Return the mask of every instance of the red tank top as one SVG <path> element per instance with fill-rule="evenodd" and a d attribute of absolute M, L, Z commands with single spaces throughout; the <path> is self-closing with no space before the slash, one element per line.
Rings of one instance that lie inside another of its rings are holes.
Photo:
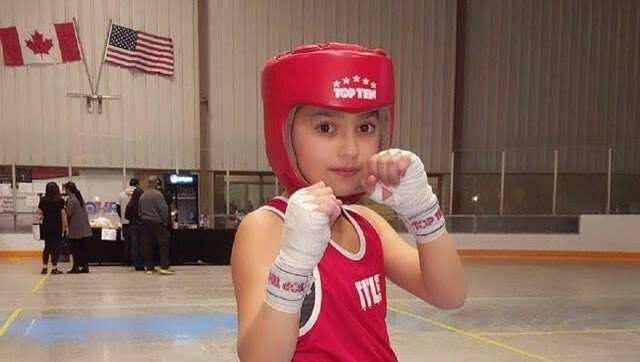
<path fill-rule="evenodd" d="M 390 345 L 385 319 L 387 309 L 385 275 L 381 240 L 376 230 L 365 218 L 345 205 L 344 214 L 356 230 L 359 239 L 360 249 L 356 254 L 350 253 L 331 241 L 318 265 L 314 270 L 314 282 L 310 292 L 305 298 L 301 312 L 299 336 L 294 356 L 292 361 L 303 362 L 338 361 L 342 362 L 385 361 L 398 361 Z M 276 197 L 265 204 L 262 208 L 273 211 L 284 219 L 287 203 L 286 198 Z"/>

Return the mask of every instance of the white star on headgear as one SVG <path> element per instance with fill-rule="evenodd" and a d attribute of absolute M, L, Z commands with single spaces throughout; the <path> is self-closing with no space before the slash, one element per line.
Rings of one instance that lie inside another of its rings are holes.
<path fill-rule="evenodd" d="M 343 78 L 342 80 L 344 84 L 348 84 L 350 83 L 350 79 L 347 77 Z"/>
<path fill-rule="evenodd" d="M 360 77 L 357 75 L 356 74 L 353 78 L 352 77 L 353 81 L 357 83 L 358 82 L 360 81 Z"/>
<path fill-rule="evenodd" d="M 364 78 L 363 80 L 363 84 L 367 85 L 369 84 L 369 80 L 368 78 Z"/>
<path fill-rule="evenodd" d="M 333 86 L 335 87 L 339 87 L 340 86 L 340 82 L 336 80 L 336 81 L 333 82 Z"/>

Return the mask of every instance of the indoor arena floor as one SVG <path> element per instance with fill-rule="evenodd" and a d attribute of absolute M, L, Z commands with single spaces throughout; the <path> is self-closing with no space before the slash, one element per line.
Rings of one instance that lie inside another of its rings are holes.
<path fill-rule="evenodd" d="M 500 362 L 505 361 L 590 362 L 640 362 L 640 264 L 627 262 L 600 262 L 464 259 L 468 288 L 466 307 L 456 314 L 447 314 L 425 304 L 388 283 L 388 328 L 393 347 L 400 362 L 449 361 Z M 40 266 L 37 259 L 5 260 L 0 260 L 0 361 L 180 361 L 235 361 L 235 307 L 229 266 L 176 266 L 174 276 L 149 275 L 119 266 L 92 266 L 90 274 L 40 276 Z M 69 269 L 68 263 L 61 263 L 63 271 Z"/>

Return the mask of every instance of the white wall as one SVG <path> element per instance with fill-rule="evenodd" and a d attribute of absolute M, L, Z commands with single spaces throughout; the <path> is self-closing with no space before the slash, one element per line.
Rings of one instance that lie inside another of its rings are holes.
<path fill-rule="evenodd" d="M 452 234 L 458 249 L 477 250 L 541 250 L 564 251 L 592 251 L 615 252 L 640 252 L 640 215 L 617 215 L 613 216 L 595 215 L 582 215 L 580 222 L 580 234 L 553 234 L 549 235 L 541 234 Z M 6 235 L 0 234 L 0 251 L 17 250 L 38 250 L 42 248 L 42 243 L 34 242 L 30 234 L 20 234 Z M 402 234 L 406 241 L 410 239 L 409 234 Z"/>
<path fill-rule="evenodd" d="M 72 180 L 77 186 L 86 202 L 117 202 L 119 194 L 123 189 L 123 179 L 121 170 L 113 169 L 79 169 L 79 176 L 73 176 Z M 35 211 L 36 207 L 30 207 L 26 205 L 25 194 L 18 194 L 17 200 L 18 202 L 17 212 L 28 212 Z M 55 182 L 61 187 L 68 179 L 66 176 L 61 178 L 56 178 L 36 181 L 40 183 Z M 12 201 L 13 196 L 3 197 Z M 134 175 L 128 175 L 126 179 L 127 180 Z"/>
<path fill-rule="evenodd" d="M 636 0 L 563 0 L 485 0 L 466 2 L 466 18 L 463 117 L 461 132 L 463 147 L 468 150 L 487 150 L 496 152 L 465 152 L 460 164 L 463 171 L 494 172 L 500 169 L 500 151 L 507 149 L 507 172 L 548 172 L 553 170 L 553 149 L 559 149 L 559 172 L 607 172 L 607 147 L 613 147 L 614 173 L 640 173 L 640 65 L 640 2 Z"/>
<path fill-rule="evenodd" d="M 31 234 L 0 234 L 0 251 L 40 251 L 43 249 L 44 245 L 43 241 L 38 241 L 34 240 Z"/>
<path fill-rule="evenodd" d="M 505 234 L 454 234 L 456 245 L 461 249 L 508 250 L 552 250 L 585 251 L 628 252 L 640 252 L 640 215 L 581 215 L 579 234 L 527 234 L 523 235 Z"/>
<path fill-rule="evenodd" d="M 214 170 L 270 170 L 264 152 L 263 117 L 260 87 L 261 71 L 267 59 L 283 52 L 303 45 L 329 42 L 358 43 L 367 47 L 384 49 L 394 61 L 396 84 L 396 127 L 394 133 L 394 146 L 411 150 L 420 156 L 430 172 L 448 172 L 452 138 L 453 93 L 455 56 L 456 2 L 452 0 L 411 0 L 397 1 L 375 0 L 330 0 L 324 1 L 302 0 L 212 0 L 203 2 L 201 11 L 207 14 L 208 24 L 202 24 L 202 66 L 205 72 L 202 89 L 210 102 L 202 110 L 210 122 L 209 141 L 209 163 L 208 168 Z"/>
<path fill-rule="evenodd" d="M 89 71 L 95 84 L 101 62 L 110 19 L 120 25 L 173 38 L 175 59 L 175 75 L 171 78 L 154 75 L 146 75 L 110 65 L 104 66 L 99 90 L 100 94 L 121 95 L 123 99 L 106 101 L 102 115 L 87 113 L 84 99 L 68 98 L 65 93 L 90 93 L 90 88 L 82 61 L 56 65 L 11 67 L 5 66 L 0 51 L 0 164 L 9 164 L 43 166 L 66 166 L 70 162 L 75 167 L 121 167 L 126 158 L 127 167 L 148 168 L 173 168 L 178 164 L 180 168 L 194 169 L 199 167 L 199 94 L 197 0 L 0 0 L 0 27 L 19 26 L 33 26 L 78 20 L 79 30 Z"/>
<path fill-rule="evenodd" d="M 119 218 L 116 212 L 116 205 L 119 195 L 123 189 L 123 176 L 121 170 L 113 169 L 78 169 L 79 175 L 72 177 L 72 181 L 75 182 L 85 201 L 85 206 L 89 214 L 90 219 L 94 219 L 98 217 L 105 217 L 116 222 Z M 11 235 L 6 235 L 0 238 L 4 244 L 0 244 L 0 250 L 13 250 L 12 244 L 19 250 L 29 250 L 30 246 L 36 245 L 30 240 L 13 234 Z M 17 201 L 17 212 L 22 213 L 36 213 L 37 206 L 28 206 L 26 200 L 26 194 L 18 194 Z M 22 227 L 28 226 L 26 223 L 33 221 L 28 214 L 19 215 L 18 225 Z M 61 185 L 68 181 L 67 177 L 55 178 L 37 181 L 42 183 L 55 182 Z M 6 230 L 6 216 L 12 217 L 12 215 L 6 213 L 1 215 L 5 218 L 4 230 L 0 230 L 0 234 Z M 12 203 L 14 198 L 11 196 L 7 197 L 0 197 L 0 201 L 7 200 Z M 125 180 L 127 181 L 133 174 L 128 174 Z"/>

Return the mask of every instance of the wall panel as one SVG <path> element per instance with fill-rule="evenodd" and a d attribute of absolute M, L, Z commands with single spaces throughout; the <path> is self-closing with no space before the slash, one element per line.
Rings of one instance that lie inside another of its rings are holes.
<path fill-rule="evenodd" d="M 422 157 L 431 172 L 448 172 L 449 153 L 451 149 L 451 129 L 455 35 L 455 0 L 406 0 L 402 1 L 362 0 L 284 0 L 270 1 L 268 6 L 261 0 L 215 0 L 208 3 L 208 44 L 202 44 L 209 49 L 208 66 L 210 70 L 206 90 L 209 105 L 207 109 L 210 125 L 210 170 L 269 170 L 264 151 L 260 86 L 260 73 L 267 58 L 300 45 L 327 42 L 343 42 L 360 43 L 368 47 L 385 49 L 394 60 L 396 73 L 397 115 L 398 121 L 393 145 L 414 151 Z"/>
<path fill-rule="evenodd" d="M 640 9 L 639 1 L 629 0 L 558 1 L 552 0 L 491 0 L 487 1 L 467 1 L 467 17 L 465 66 L 463 142 L 467 157 L 463 158 L 462 170 L 484 172 L 499 169 L 498 159 L 481 157 L 484 151 L 500 152 L 505 150 L 512 155 L 506 169 L 515 172 L 539 172 L 553 170 L 551 154 L 555 148 L 560 151 L 560 172 L 606 172 L 606 152 L 610 146 L 614 151 L 614 172 L 640 173 L 640 121 L 639 57 Z"/>
<path fill-rule="evenodd" d="M 82 62 L 42 66 L 7 67 L 0 61 L 0 163 L 28 165 L 66 166 L 69 160 L 76 167 L 121 167 L 124 161 L 128 167 L 147 168 L 199 168 L 199 126 L 197 39 L 197 0 L 144 0 L 0 0 L 0 27 L 17 26 L 35 26 L 70 21 L 76 16 L 88 66 L 95 84 L 102 57 L 110 17 L 117 24 L 173 38 L 175 51 L 175 75 L 171 78 L 147 75 L 108 65 L 104 65 L 99 93 L 123 95 L 123 100 L 106 101 L 102 115 L 86 113 L 84 100 L 68 98 L 66 92 L 89 93 L 90 89 Z"/>

